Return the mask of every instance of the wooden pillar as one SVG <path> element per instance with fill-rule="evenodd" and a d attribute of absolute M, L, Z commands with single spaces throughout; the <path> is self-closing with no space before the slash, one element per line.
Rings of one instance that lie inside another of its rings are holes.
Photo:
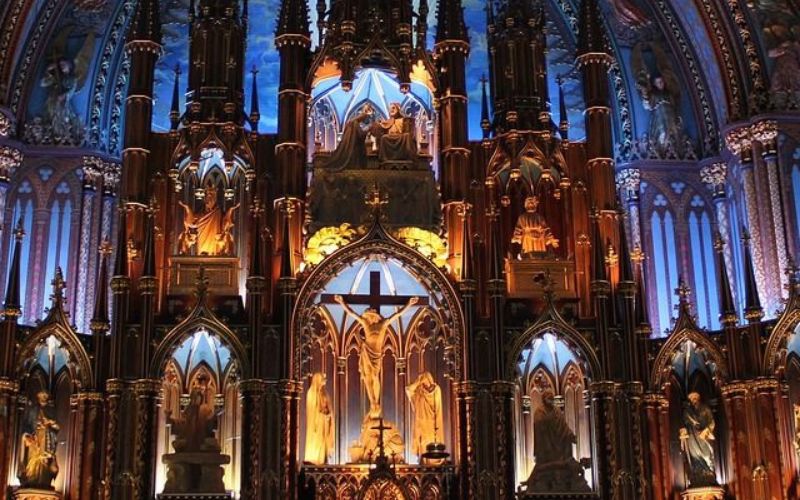
<path fill-rule="evenodd" d="M 242 478 L 241 495 L 242 500 L 257 500 L 274 497 L 269 494 L 269 488 L 263 481 L 265 466 L 263 454 L 264 444 L 264 420 L 265 398 L 267 389 L 266 382 L 256 379 L 242 380 L 239 385 L 242 399 L 242 443 L 241 447 L 242 459 L 242 468 L 240 476 Z"/>

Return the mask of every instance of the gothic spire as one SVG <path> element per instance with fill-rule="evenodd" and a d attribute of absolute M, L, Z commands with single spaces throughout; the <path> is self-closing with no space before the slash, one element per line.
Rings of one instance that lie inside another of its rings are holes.
<path fill-rule="evenodd" d="M 473 263 L 472 240 L 470 233 L 470 220 L 472 212 L 472 207 L 464 202 L 461 209 L 462 225 L 462 262 L 460 274 L 461 282 L 473 279 Z"/>
<path fill-rule="evenodd" d="M 107 288 L 109 283 L 108 270 L 108 259 L 112 252 L 112 248 L 109 240 L 104 240 L 100 246 L 99 274 L 95 288 L 95 297 L 93 315 L 90 324 L 91 331 L 105 331 L 109 329 L 108 301 Z"/>
<path fill-rule="evenodd" d="M 128 264 L 127 241 L 127 212 L 123 204 L 120 204 L 119 211 L 118 234 L 113 277 L 128 277 Z"/>
<path fill-rule="evenodd" d="M 4 305 L 4 312 L 6 317 L 10 318 L 19 316 L 21 312 L 20 287 L 20 270 L 21 250 L 22 240 L 25 234 L 23 227 L 23 219 L 20 218 L 13 233 L 14 239 L 14 247 L 8 281 Z"/>
<path fill-rule="evenodd" d="M 724 242 L 719 234 L 717 234 L 714 244 L 718 269 L 720 278 L 719 289 L 719 300 L 721 308 L 720 315 L 720 320 L 723 326 L 728 324 L 735 325 L 737 321 L 737 313 L 731 290 L 731 285 L 726 266 L 724 256 Z"/>
<path fill-rule="evenodd" d="M 294 207 L 290 200 L 284 200 L 281 209 L 282 215 L 282 236 L 283 240 L 281 248 L 280 261 L 280 278 L 290 278 L 294 277 L 292 261 L 291 233 L 290 228 L 290 220 L 294 211 Z"/>
<path fill-rule="evenodd" d="M 751 252 L 749 231 L 745 228 L 743 232 L 742 240 L 743 244 L 743 267 L 745 277 L 744 281 L 745 289 L 745 317 L 749 320 L 759 321 L 764 313 L 760 301 L 755 274 L 755 270 Z"/>
<path fill-rule="evenodd" d="M 171 126 L 171 130 L 177 130 L 180 120 L 180 102 L 179 79 L 181 72 L 180 65 L 176 63 L 174 70 L 174 81 L 170 115 L 169 115 Z"/>
<path fill-rule="evenodd" d="M 499 211 L 493 201 L 487 211 L 487 218 L 489 222 L 489 267 L 490 265 L 489 276 L 489 280 L 496 280 L 503 279 L 504 272 L 503 267 L 503 261 L 501 237 L 501 230 L 499 220 Z"/>
<path fill-rule="evenodd" d="M 145 236 L 143 254 L 143 262 L 142 277 L 154 277 L 156 269 L 155 268 L 155 218 L 153 204 L 147 209 L 145 229 Z"/>
<path fill-rule="evenodd" d="M 592 261 L 593 281 L 606 281 L 607 277 L 605 257 L 605 245 L 603 244 L 600 227 L 600 221 L 601 215 L 595 207 L 591 216 L 592 222 L 592 237 L 591 241 L 592 253 Z"/>
<path fill-rule="evenodd" d="M 259 276 L 257 277 L 263 277 L 261 248 L 262 244 L 262 239 L 261 226 L 260 222 L 263 211 L 260 200 L 256 198 L 251 209 L 254 230 L 253 235 L 254 239 L 252 249 L 251 260 L 248 272 L 251 277 Z"/>
<path fill-rule="evenodd" d="M 561 75 L 557 79 L 559 94 L 559 117 L 560 115 L 559 129 L 562 140 L 568 140 L 569 127 L 569 123 L 563 87 L 563 79 Z"/>
<path fill-rule="evenodd" d="M 649 317 L 647 304 L 645 299 L 644 286 L 645 288 L 644 265 L 644 256 L 641 250 L 636 248 L 631 257 L 636 263 L 636 280 L 637 282 L 635 304 L 636 318 L 636 326 L 640 329 L 645 329 L 649 333 L 651 327 Z"/>
<path fill-rule="evenodd" d="M 633 272 L 631 254 L 627 239 L 627 233 L 624 221 L 625 217 L 625 213 L 621 211 L 619 218 L 619 225 L 618 229 L 620 237 L 619 262 L 620 276 L 620 281 L 627 282 L 634 282 L 635 280 Z"/>
<path fill-rule="evenodd" d="M 438 0 L 437 9 L 437 23 L 436 44 L 448 40 L 455 40 L 468 42 L 468 36 L 463 14 L 463 6 L 461 0 Z"/>
<path fill-rule="evenodd" d="M 251 101 L 249 119 L 252 131 L 257 132 L 260 119 L 260 114 L 258 94 L 257 76 L 258 72 L 257 68 L 254 65 L 251 70 L 252 78 Z"/>
<path fill-rule="evenodd" d="M 63 291 L 66 285 L 61 267 L 57 266 L 55 270 L 55 274 L 53 280 L 51 281 L 52 289 L 51 302 L 50 311 L 56 311 L 63 310 L 64 300 L 64 293 Z"/>
<path fill-rule="evenodd" d="M 487 85 L 488 80 L 485 74 L 481 76 L 481 120 L 480 124 L 483 132 L 483 140 L 489 139 L 491 128 L 491 123 L 488 98 Z"/>

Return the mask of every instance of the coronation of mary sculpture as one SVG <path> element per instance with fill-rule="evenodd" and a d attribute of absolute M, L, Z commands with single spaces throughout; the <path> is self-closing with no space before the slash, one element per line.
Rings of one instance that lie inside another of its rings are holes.
<path fill-rule="evenodd" d="M 14 24 L 0 36 L 0 243 L 3 314 L 0 320 L 0 496 L 14 500 L 751 500 L 800 498 L 800 273 L 789 259 L 800 240 L 785 212 L 800 188 L 799 120 L 779 104 L 798 102 L 797 18 L 782 1 L 696 2 L 621 0 L 575 2 L 427 0 L 282 0 L 275 16 L 262 0 L 0 1 L 0 19 Z M 684 11 L 712 17 L 689 38 L 669 38 Z M 721 44 L 726 35 L 771 45 L 765 52 Z M 721 66 L 699 64 L 717 49 Z M 727 95 L 737 103 L 708 103 Z M 712 121 L 727 112 L 730 123 Z"/>

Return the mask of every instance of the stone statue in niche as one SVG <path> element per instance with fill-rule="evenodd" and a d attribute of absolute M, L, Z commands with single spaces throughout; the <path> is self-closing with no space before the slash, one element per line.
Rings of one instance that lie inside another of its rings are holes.
<path fill-rule="evenodd" d="M 163 462 L 168 466 L 167 479 L 164 489 L 164 495 L 190 493 L 225 494 L 223 479 L 224 471 L 221 466 L 230 462 L 230 457 L 222 454 L 220 445 L 215 435 L 218 417 L 218 413 L 215 408 L 215 392 L 210 386 L 208 376 L 201 373 L 189 395 L 189 402 L 178 417 L 173 418 L 171 412 L 167 411 L 167 421 L 175 438 L 172 444 L 175 452 L 162 457 Z"/>
<path fill-rule="evenodd" d="M 687 397 L 688 401 L 683 411 L 682 418 L 683 427 L 679 429 L 679 436 L 681 447 L 687 466 L 687 473 L 691 487 L 712 486 L 717 485 L 716 477 L 714 444 L 715 440 L 715 422 L 713 413 L 709 406 L 703 402 L 699 393 L 692 392 Z"/>
<path fill-rule="evenodd" d="M 537 196 L 531 196 L 526 199 L 524 204 L 525 212 L 519 216 L 514 231 L 512 239 L 512 243 L 520 246 L 520 256 L 523 258 L 542 256 L 551 251 L 559 247 L 559 241 L 552 233 L 546 221 L 542 215 L 538 213 L 539 200 Z"/>
<path fill-rule="evenodd" d="M 345 125 L 340 142 L 323 166 L 330 171 L 340 171 L 346 169 L 361 169 L 367 167 L 367 140 L 371 137 L 375 142 L 368 146 L 377 151 L 379 160 L 382 164 L 395 162 L 413 162 L 417 154 L 417 147 L 414 132 L 414 120 L 403 114 L 399 103 L 390 103 L 389 108 L 389 116 L 386 120 L 374 119 L 375 111 L 371 104 L 366 104 L 360 113 L 349 120 Z"/>
<path fill-rule="evenodd" d="M 533 419 L 534 449 L 535 466 L 526 483 L 528 493 L 567 493 L 590 492 L 590 488 L 584 477 L 584 471 L 582 466 L 573 456 L 573 446 L 576 442 L 576 436 L 567 423 L 562 411 L 555 406 L 555 396 L 552 390 L 546 390 L 542 396 L 542 404 L 535 410 Z"/>
<path fill-rule="evenodd" d="M 51 483 L 56 477 L 59 471 L 56 455 L 57 437 L 60 427 L 55 418 L 54 410 L 50 404 L 50 395 L 45 391 L 39 391 L 36 395 L 35 399 L 26 409 L 22 421 L 22 442 L 23 446 L 18 477 L 23 488 L 31 488 L 52 489 Z"/>
<path fill-rule="evenodd" d="M 680 112 L 681 85 L 664 49 L 658 43 L 639 43 L 634 46 L 631 57 L 631 65 L 636 78 L 636 87 L 645 110 L 649 112 L 649 127 L 646 141 L 653 150 L 653 157 L 665 159 L 683 157 L 688 153 L 685 149 L 687 144 Z M 648 66 L 646 53 L 652 61 L 653 70 Z"/>
<path fill-rule="evenodd" d="M 324 373 L 313 373 L 306 398 L 306 422 L 305 461 L 314 464 L 321 465 L 327 463 L 328 457 L 334 446 L 334 419 L 329 397 L 326 388 L 326 377 Z"/>
<path fill-rule="evenodd" d="M 177 201 L 184 211 L 183 224 L 184 228 L 178 237 L 179 251 L 183 254 L 189 254 L 193 251 L 198 255 L 214 256 L 219 255 L 231 255 L 234 250 L 233 230 L 234 226 L 233 217 L 239 203 L 233 205 L 224 211 L 218 204 L 218 190 L 214 185 L 208 184 L 204 190 L 204 206 L 202 212 L 197 213 L 190 205 L 182 201 Z"/>
<path fill-rule="evenodd" d="M 47 96 L 42 114 L 34 118 L 26 127 L 24 136 L 26 141 L 36 144 L 48 144 L 78 146 L 83 143 L 85 128 L 75 109 L 73 99 L 76 93 L 83 88 L 95 48 L 95 34 L 91 31 L 85 38 L 78 53 L 74 57 L 67 56 L 67 40 L 72 33 L 70 28 L 62 31 L 54 42 L 52 48 L 55 57 L 46 67 L 39 85 L 47 91 Z"/>
<path fill-rule="evenodd" d="M 443 430 L 442 397 L 441 389 L 429 371 L 421 372 L 413 383 L 406 387 L 406 394 L 409 399 L 414 415 L 411 449 L 414 454 L 421 457 L 426 451 L 428 445 L 432 443 L 440 443 Z"/>

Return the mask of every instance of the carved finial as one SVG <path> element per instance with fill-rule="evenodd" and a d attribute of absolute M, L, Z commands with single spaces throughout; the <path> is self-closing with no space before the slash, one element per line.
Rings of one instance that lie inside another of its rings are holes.
<path fill-rule="evenodd" d="M 686 284 L 685 280 L 681 277 L 679 277 L 678 287 L 675 290 L 676 295 L 678 296 L 679 302 L 679 306 L 689 306 L 689 298 L 692 292 L 690 287 Z"/>
<path fill-rule="evenodd" d="M 55 271 L 55 275 L 51 283 L 52 287 L 52 291 L 51 300 L 54 306 L 62 306 L 64 297 L 63 291 L 66 285 L 63 275 L 61 267 L 57 266 Z"/>
<path fill-rule="evenodd" d="M 22 215 L 18 220 L 18 221 L 13 233 L 16 241 L 21 241 L 25 235 L 26 234 L 24 230 L 24 221 Z"/>
<path fill-rule="evenodd" d="M 365 196 L 365 204 L 369 207 L 371 216 L 376 221 L 382 220 L 386 216 L 383 212 L 383 207 L 388 204 L 388 194 L 382 191 L 376 182 L 369 192 Z"/>
<path fill-rule="evenodd" d="M 102 256 L 106 256 L 111 255 L 113 251 L 113 247 L 110 241 L 106 238 L 104 238 L 99 247 L 99 252 Z"/>

